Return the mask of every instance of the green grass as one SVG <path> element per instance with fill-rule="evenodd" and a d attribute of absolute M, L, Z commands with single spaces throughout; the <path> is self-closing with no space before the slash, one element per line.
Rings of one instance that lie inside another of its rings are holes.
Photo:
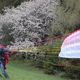
<path fill-rule="evenodd" d="M 10 64 L 8 66 L 8 70 L 7 70 L 9 75 L 11 79 L 12 80 L 65 80 L 67 79 L 63 79 L 57 76 L 50 75 L 44 74 L 42 70 L 37 69 L 26 64 L 21 62 L 10 62 Z"/>

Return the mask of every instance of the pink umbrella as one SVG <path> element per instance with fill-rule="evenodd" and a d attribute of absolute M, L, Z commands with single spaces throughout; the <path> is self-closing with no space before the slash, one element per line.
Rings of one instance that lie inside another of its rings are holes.
<path fill-rule="evenodd" d="M 76 31 L 71 34 L 66 38 L 65 39 L 63 42 L 62 47 L 61 45 L 61 50 L 59 56 L 59 57 L 68 58 L 80 58 L 80 30 L 78 30 Z"/>

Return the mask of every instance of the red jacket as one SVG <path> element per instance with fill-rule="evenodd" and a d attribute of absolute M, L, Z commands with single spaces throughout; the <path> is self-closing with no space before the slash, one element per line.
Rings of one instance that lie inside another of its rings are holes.
<path fill-rule="evenodd" d="M 9 57 L 8 52 L 5 52 L 4 56 L 5 62 L 4 63 L 5 65 L 8 64 L 9 60 Z"/>

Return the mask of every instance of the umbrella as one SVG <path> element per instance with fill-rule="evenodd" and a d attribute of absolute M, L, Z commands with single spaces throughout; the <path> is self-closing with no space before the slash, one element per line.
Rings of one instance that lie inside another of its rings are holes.
<path fill-rule="evenodd" d="M 63 42 L 62 47 L 61 45 L 61 50 L 59 54 L 59 57 L 66 58 L 80 58 L 80 30 L 78 30 L 76 31 L 71 34 L 66 38 L 65 39 Z"/>

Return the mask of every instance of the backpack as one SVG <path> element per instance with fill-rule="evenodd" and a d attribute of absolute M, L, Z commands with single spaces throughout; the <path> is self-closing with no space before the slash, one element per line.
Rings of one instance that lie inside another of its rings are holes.
<path fill-rule="evenodd" d="M 4 49 L 0 48 L 0 60 L 3 64 L 4 60 Z"/>

